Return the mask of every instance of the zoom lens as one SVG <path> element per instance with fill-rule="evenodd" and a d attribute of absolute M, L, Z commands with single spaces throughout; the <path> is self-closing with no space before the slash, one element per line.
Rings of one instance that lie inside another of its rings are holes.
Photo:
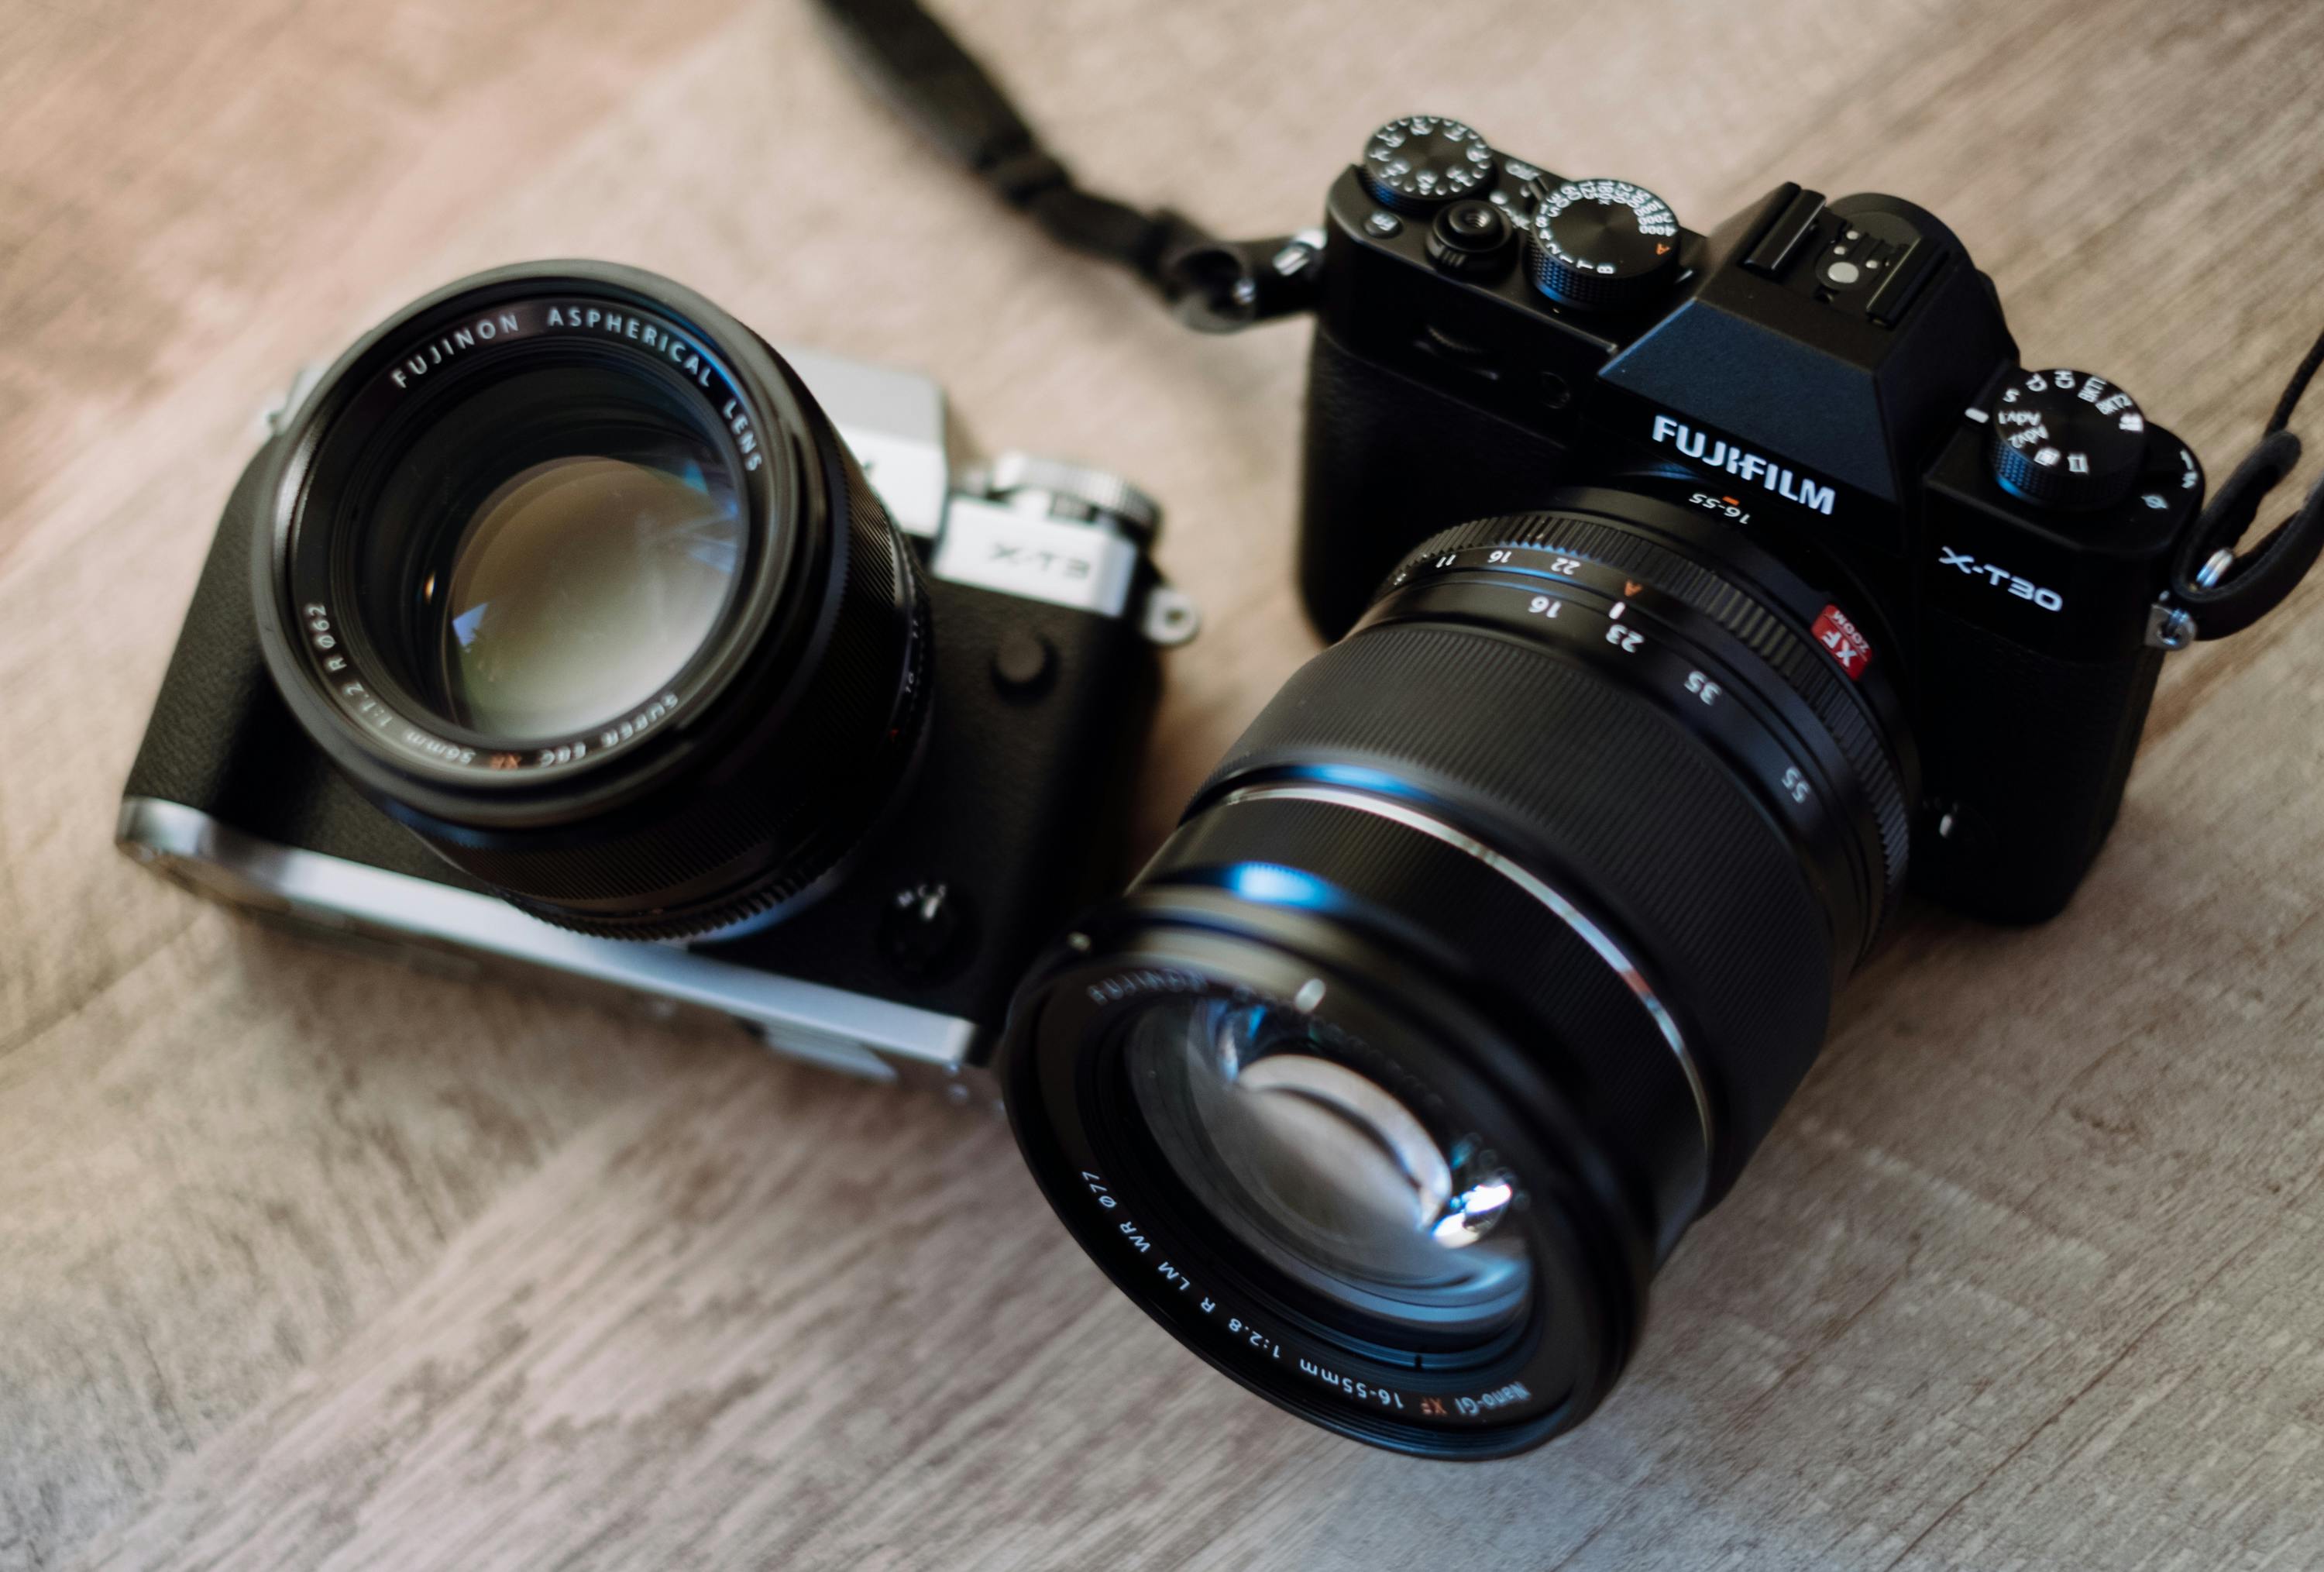
<path fill-rule="evenodd" d="M 1702 509 L 1642 491 L 1574 491 L 1545 512 L 1462 526 L 1416 552 L 1351 634 L 1297 673 L 1238 744 L 1138 883 L 1042 962 L 1019 995 L 1003 1072 L 1013 1126 L 1051 1204 L 1117 1284 L 1217 1367 L 1299 1415 L 1373 1444 L 1441 1456 L 1491 1456 L 1529 1447 L 1583 1419 L 1611 1388 L 1637 1343 L 1652 1275 L 1690 1224 L 1729 1188 L 1820 1047 L 1834 988 L 1867 953 L 1899 891 L 1916 762 L 1863 618 Z"/>
<path fill-rule="evenodd" d="M 758 338 L 699 296 L 650 274 L 598 264 L 553 264 L 478 275 L 414 305 L 367 337 L 327 374 L 277 440 L 254 590 L 262 643 L 278 686 L 311 737 L 360 788 L 465 873 L 538 916 L 589 932 L 641 939 L 688 935 L 780 912 L 822 888 L 899 787 L 921 731 L 927 611 L 910 555 L 842 441 L 794 373 Z"/>

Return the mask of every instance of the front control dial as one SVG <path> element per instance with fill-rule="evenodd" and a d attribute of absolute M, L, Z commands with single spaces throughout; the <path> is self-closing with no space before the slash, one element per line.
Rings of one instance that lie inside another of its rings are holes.
<path fill-rule="evenodd" d="M 1379 203 L 1403 213 L 1425 213 L 1458 198 L 1483 195 L 1493 184 L 1497 168 L 1493 152 L 1481 136 L 1460 122 L 1439 116 L 1412 116 L 1390 122 L 1373 134 L 1359 168 L 1364 187 Z"/>
<path fill-rule="evenodd" d="M 1533 279 L 1540 291 L 1559 303 L 1584 310 L 1613 310 L 1641 304 L 1665 287 L 1677 273 L 1680 236 L 1678 221 L 1669 205 L 1653 193 L 1625 180 L 1600 179 L 1567 182 L 1542 190 L 1533 218 Z"/>
<path fill-rule="evenodd" d="M 2122 501 L 2135 486 L 2146 450 L 2147 428 L 2142 412 L 2131 395 L 2100 377 L 2063 367 L 2018 373 L 2005 383 L 1994 403 L 1990 460 L 1996 479 L 2006 491 L 2041 506 L 2076 511 L 2103 508 Z"/>

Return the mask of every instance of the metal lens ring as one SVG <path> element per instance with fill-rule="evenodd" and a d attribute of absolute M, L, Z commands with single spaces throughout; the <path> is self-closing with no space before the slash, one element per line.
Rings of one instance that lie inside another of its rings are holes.
<path fill-rule="evenodd" d="M 356 365 L 342 364 L 310 397 L 280 480 L 275 553 L 310 678 L 375 749 L 421 773 L 472 780 L 582 765 L 631 744 L 698 700 L 713 672 L 715 636 L 747 616 L 753 582 L 765 593 L 779 575 L 798 503 L 792 478 L 770 469 L 761 428 L 777 416 L 743 390 L 721 346 L 669 312 L 568 287 L 506 297 L 497 291 L 398 326 Z M 591 668 L 634 661 L 624 644 L 678 638 L 660 679 L 526 705 L 463 702 L 459 646 L 501 653 L 504 681 L 586 682 Z M 685 603 L 662 628 L 633 626 L 654 593 Z M 642 538 L 647 545 L 617 556 L 604 546 Z M 660 565 L 696 569 L 687 580 Z"/>
<path fill-rule="evenodd" d="M 479 274 L 414 304 L 363 339 L 322 377 L 275 439 L 254 565 L 254 605 L 269 667 L 299 721 L 355 784 L 472 876 L 537 915 L 591 932 L 650 939 L 699 932 L 776 911 L 816 889 L 895 791 L 916 750 L 927 689 L 924 600 L 910 553 L 806 386 L 755 335 L 682 285 L 609 264 L 557 263 Z"/>
<path fill-rule="evenodd" d="M 1044 976 L 1004 1072 L 1014 1122 L 1035 1174 L 1067 1226 L 1125 1292 L 1223 1373 L 1312 1420 L 1378 1445 L 1433 1456 L 1489 1457 L 1532 1446 L 1587 1411 L 1628 1354 L 1629 1291 L 1645 1262 L 1603 1273 L 1620 1248 L 1570 1192 L 1582 1184 L 1557 1142 L 1557 1117 L 1512 1111 L 1508 1094 L 1442 1044 L 1493 1031 L 1452 998 L 1428 999 L 1415 1020 L 1397 965 L 1353 939 L 1285 910 L 1269 913 L 1267 943 L 1231 937 L 1236 909 L 1222 892 L 1183 889 L 1132 900 L 1095 924 L 1071 964 Z"/>

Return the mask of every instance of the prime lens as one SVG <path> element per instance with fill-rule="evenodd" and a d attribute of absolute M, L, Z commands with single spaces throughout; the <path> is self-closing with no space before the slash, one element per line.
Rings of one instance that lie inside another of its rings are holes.
<path fill-rule="evenodd" d="M 898 789 L 921 731 L 926 607 L 911 556 L 844 445 L 794 372 L 753 334 L 692 291 L 640 271 L 588 262 L 507 267 L 460 282 L 397 313 L 327 372 L 276 440 L 254 563 L 256 622 L 273 679 L 309 735 L 364 791 L 469 876 L 537 915 L 587 932 L 647 939 L 692 934 L 781 911 L 822 887 Z"/>
<path fill-rule="evenodd" d="M 1100 1264 L 1155 1318 L 1226 1373 L 1309 1419 L 1375 1444 L 1439 1456 L 1491 1456 L 1533 1446 L 1584 1418 L 1613 1385 L 1637 1342 L 1652 1275 L 1690 1224 L 1729 1188 L 1821 1046 L 1833 990 L 1868 951 L 1898 893 L 1915 759 L 1876 649 L 1886 634 L 1850 613 L 1853 597 L 1763 552 L 1711 512 L 1643 491 L 1569 490 L 1542 512 L 1460 527 L 1408 558 L 1351 635 L 1301 670 L 1240 739 L 1139 881 L 1043 961 L 1020 994 L 1003 1074 L 1015 1130 L 1052 1204 Z"/>

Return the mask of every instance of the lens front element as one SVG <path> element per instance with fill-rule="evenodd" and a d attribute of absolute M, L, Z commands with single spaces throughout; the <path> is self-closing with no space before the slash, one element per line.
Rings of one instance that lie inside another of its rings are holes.
<path fill-rule="evenodd" d="M 1469 1142 L 1449 1151 L 1400 1100 L 1365 1076 L 1312 1050 L 1296 1014 L 1211 999 L 1176 999 L 1149 1010 L 1130 1028 L 1123 1056 L 1133 1097 L 1167 1164 L 1201 1206 L 1251 1247 L 1284 1263 L 1311 1288 L 1354 1312 L 1436 1332 L 1479 1336 L 1511 1320 L 1523 1310 L 1531 1270 L 1516 1232 L 1494 1234 L 1517 1192 L 1513 1176 L 1475 1160 Z"/>
<path fill-rule="evenodd" d="M 683 454 L 576 454 L 527 465 L 492 490 L 460 532 L 447 576 L 428 575 L 420 592 L 436 609 L 443 698 L 450 718 L 470 728 L 517 738 L 552 736 L 613 718 L 651 698 L 698 652 L 731 598 L 744 535 L 740 506 L 714 455 L 698 450 Z"/>
<path fill-rule="evenodd" d="M 277 686 L 308 735 L 361 790 L 472 878 L 539 917 L 607 937 L 672 939 L 777 916 L 825 888 L 905 781 L 927 709 L 926 604 L 913 557 L 836 431 L 793 370 L 718 308 L 667 280 L 604 264 L 560 263 L 478 274 L 399 313 L 327 373 L 275 442 L 266 525 L 253 544 L 259 639 Z"/>

